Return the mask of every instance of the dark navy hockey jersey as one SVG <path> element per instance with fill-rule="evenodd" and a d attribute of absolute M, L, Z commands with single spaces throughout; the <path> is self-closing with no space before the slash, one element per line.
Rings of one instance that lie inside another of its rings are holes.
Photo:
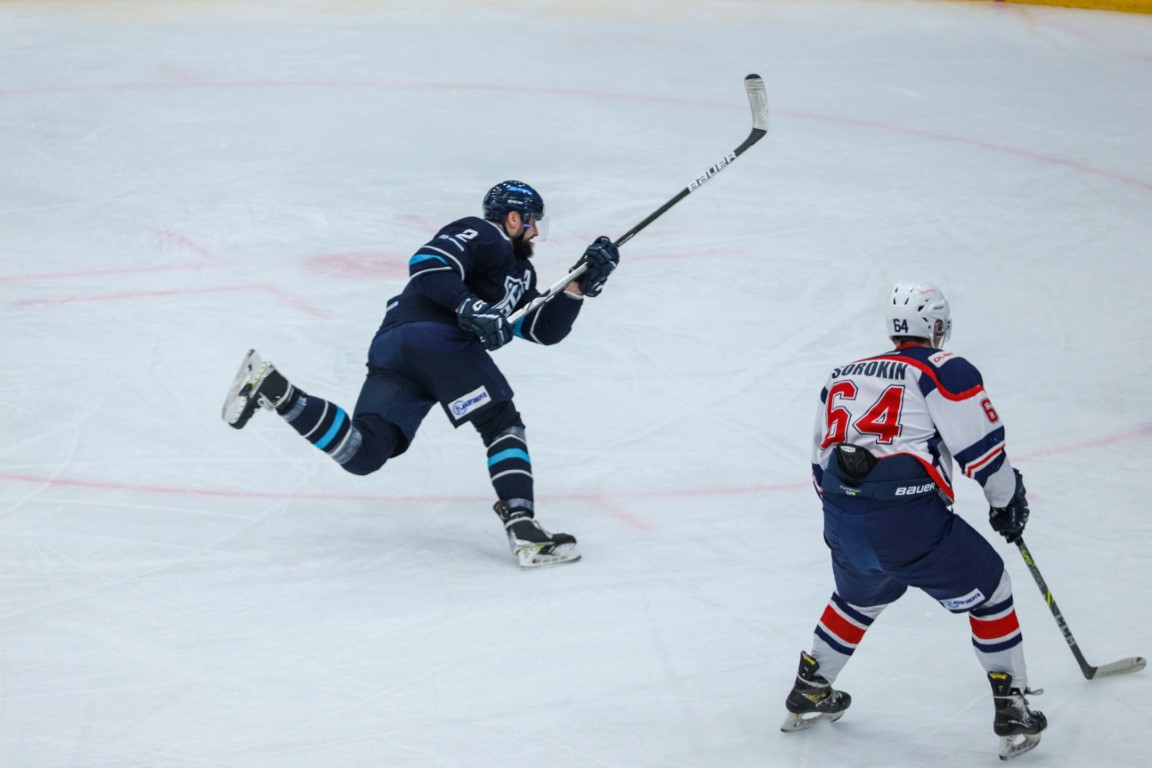
<path fill-rule="evenodd" d="M 478 298 L 493 306 L 507 316 L 539 295 L 535 268 L 529 260 L 516 257 L 509 238 L 501 225 L 476 217 L 466 217 L 444 227 L 427 243 L 418 249 L 409 262 L 409 280 L 402 292 L 388 301 L 386 314 L 379 332 L 402 324 L 416 322 L 439 322 L 457 324 L 456 310 L 466 298 Z M 519 321 L 514 329 L 517 336 L 542 344 L 556 343 L 568 334 L 582 304 L 581 298 L 562 293 Z"/>

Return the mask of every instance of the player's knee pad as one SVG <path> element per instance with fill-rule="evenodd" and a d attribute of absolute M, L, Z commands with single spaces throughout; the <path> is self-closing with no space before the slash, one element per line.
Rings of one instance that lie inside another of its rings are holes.
<path fill-rule="evenodd" d="M 374 414 L 368 414 L 354 419 L 354 427 L 359 433 L 361 438 L 360 447 L 344 461 L 339 463 L 349 473 L 364 476 L 379 470 L 389 458 L 403 452 L 407 447 L 407 442 L 399 428 L 390 422 Z"/>
<path fill-rule="evenodd" d="M 500 432 L 490 441 L 485 441 L 487 445 L 491 446 L 495 443 L 505 438 L 511 437 L 522 443 L 526 443 L 526 432 L 524 426 L 515 425 L 508 427 Z"/>
<path fill-rule="evenodd" d="M 999 606 L 1012 603 L 1013 599 L 1013 591 L 1010 576 L 1005 568 L 996 588 L 988 598 L 978 606 L 973 607 L 972 612 L 979 614 L 982 610 L 986 610 L 991 606 Z"/>
<path fill-rule="evenodd" d="M 490 445 L 499 437 L 511 429 L 518 429 L 520 439 L 524 437 L 524 425 L 518 412 L 511 401 L 504 401 L 482 410 L 473 418 L 473 425 L 479 433 L 485 445 Z"/>

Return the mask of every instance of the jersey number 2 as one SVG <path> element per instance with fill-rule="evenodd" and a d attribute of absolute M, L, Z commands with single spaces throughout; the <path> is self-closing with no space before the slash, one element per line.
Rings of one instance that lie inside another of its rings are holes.
<path fill-rule="evenodd" d="M 859 390 L 852 381 L 842 381 L 832 386 L 827 397 L 827 429 L 821 447 L 826 448 L 836 443 L 847 442 L 849 426 L 861 434 L 877 435 L 877 443 L 890 444 L 901 432 L 900 417 L 905 387 L 896 385 L 888 386 L 874 404 L 862 415 L 853 422 L 851 413 L 845 408 L 837 404 L 838 400 L 854 400 Z"/>

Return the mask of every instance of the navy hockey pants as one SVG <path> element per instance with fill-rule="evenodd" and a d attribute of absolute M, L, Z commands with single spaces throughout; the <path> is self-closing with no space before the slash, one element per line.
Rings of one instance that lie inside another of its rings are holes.
<path fill-rule="evenodd" d="M 993 596 L 1003 574 L 1003 561 L 993 547 L 962 518 L 956 515 L 938 495 L 932 494 L 904 502 L 894 502 L 826 494 L 823 499 L 825 540 L 831 551 L 837 593 L 850 604 L 861 606 L 881 605 L 894 602 L 910 587 L 920 588 L 953 612 L 965 612 Z"/>
<path fill-rule="evenodd" d="M 453 325 L 436 322 L 417 322 L 394 327 L 377 335 L 370 346 L 367 365 L 368 373 L 354 410 L 353 421 L 362 431 L 394 435 L 387 455 L 377 457 L 380 463 L 407 450 L 421 423 L 433 405 L 439 402 L 455 427 L 473 421 L 486 442 L 506 428 L 519 423 L 519 416 L 511 405 L 513 394 L 511 387 L 492 359 L 475 338 Z"/>

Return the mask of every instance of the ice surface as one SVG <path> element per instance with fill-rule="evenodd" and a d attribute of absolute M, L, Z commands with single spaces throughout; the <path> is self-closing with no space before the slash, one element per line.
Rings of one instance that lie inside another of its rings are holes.
<path fill-rule="evenodd" d="M 877 302 L 897 279 L 935 279 L 952 300 L 955 349 L 981 367 L 1031 494 L 1030 545 L 1087 657 L 1095 664 L 1152 652 L 1147 468 L 1152 465 L 1150 282 L 1152 275 L 1152 17 L 993 3 L 903 2 L 574 2 L 15 2 L 0 3 L 0 282 L 4 346 L 0 398 L 0 764 L 6 768 L 141 766 L 230 768 L 576 766 L 660 767 L 996 765 L 990 696 L 964 621 L 915 593 L 886 610 L 838 682 L 856 701 L 842 722 L 804 734 L 780 734 L 784 695 L 832 586 L 816 499 L 808 484 L 809 432 L 819 388 L 829 367 L 885 348 Z M 477 438 L 433 412 L 409 453 L 367 479 L 347 475 L 267 413 L 238 434 L 219 421 L 220 400 L 244 352 L 253 345 L 304 388 L 351 407 L 385 300 L 404 284 L 407 256 L 442 223 L 477 210 L 484 189 L 502 178 L 526 178 L 546 195 L 552 230 L 537 252 L 542 282 L 551 284 L 598 234 L 621 235 L 742 141 L 751 126 L 741 79 L 752 71 L 765 77 L 772 115 L 768 137 L 629 243 L 617 274 L 560 347 L 515 344 L 498 353 L 529 429 L 542 521 L 580 537 L 584 561 L 545 572 L 520 572 L 505 548 Z M 1033 685 L 1052 724 L 1039 748 L 1018 762 L 1059 768 L 1146 765 L 1152 757 L 1150 675 L 1085 682 L 1018 555 L 999 541 L 1014 581 Z M 961 479 L 957 510 L 990 535 L 978 486 Z"/>

